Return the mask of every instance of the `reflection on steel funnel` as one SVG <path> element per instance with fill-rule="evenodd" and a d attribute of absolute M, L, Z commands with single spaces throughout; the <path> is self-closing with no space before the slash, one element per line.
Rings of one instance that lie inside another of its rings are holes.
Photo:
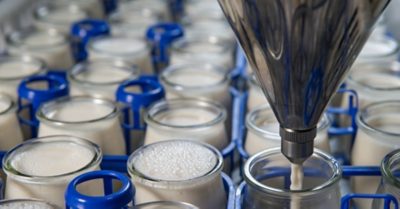
<path fill-rule="evenodd" d="M 264 92 L 281 126 L 282 151 L 293 163 L 301 163 L 312 154 L 316 126 L 327 104 L 339 85 L 366 41 L 373 25 L 390 0 L 218 0 L 229 22 L 237 36 L 243 48 L 252 67 L 255 71 Z"/>

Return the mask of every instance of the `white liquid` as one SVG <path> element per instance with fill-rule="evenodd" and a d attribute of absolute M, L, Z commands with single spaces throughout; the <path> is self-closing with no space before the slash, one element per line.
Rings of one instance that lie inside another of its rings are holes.
<path fill-rule="evenodd" d="M 155 115 L 154 119 L 164 125 L 148 123 L 145 139 L 145 144 L 151 144 L 159 141 L 163 141 L 173 139 L 187 139 L 204 142 L 213 146 L 220 150 L 224 149 L 228 144 L 228 138 L 224 123 L 224 120 L 211 126 L 203 126 L 202 125 L 212 121 L 217 117 L 216 113 L 207 110 L 194 107 L 181 107 L 183 108 L 169 110 L 166 112 Z M 201 126 L 203 127 L 189 127 L 191 126 Z M 167 127 L 172 125 L 177 127 Z"/>
<path fill-rule="evenodd" d="M 28 63 L 20 61 L 15 61 L 9 60 L 11 61 L 7 61 L 0 63 L 0 92 L 9 95 L 15 101 L 17 101 L 18 96 L 17 91 L 19 85 L 22 80 L 27 77 L 37 73 L 40 71 L 40 66 L 37 65 L 33 63 Z M 2 80 L 2 79 L 6 79 L 7 80 Z"/>
<path fill-rule="evenodd" d="M 64 193 L 68 183 L 75 177 L 81 174 L 81 173 L 99 169 L 98 165 L 79 171 L 88 165 L 93 160 L 94 154 L 91 150 L 81 145 L 65 142 L 60 143 L 53 142 L 37 144 L 15 154 L 10 161 L 12 167 L 17 171 L 26 175 L 34 176 L 44 178 L 48 177 L 53 179 L 50 181 L 45 183 L 41 182 L 38 183 L 33 179 L 29 181 L 19 179 L 20 176 L 8 175 L 5 192 L 5 199 L 28 198 L 42 199 L 52 203 L 61 208 L 65 207 L 64 198 Z M 97 185 L 91 185 L 81 189 L 87 194 L 97 194 L 98 189 Z M 58 175 L 65 175 L 64 177 L 53 177 Z"/>
<path fill-rule="evenodd" d="M 55 209 L 54 207 L 48 204 L 39 202 L 37 201 L 14 201 L 16 202 L 4 203 L 0 203 L 0 209 Z"/>
<path fill-rule="evenodd" d="M 304 178 L 303 167 L 302 165 L 294 164 L 292 162 L 291 167 L 291 181 L 290 190 L 300 190 L 302 189 L 303 179 Z M 294 194 L 292 196 L 290 209 L 300 209 L 301 207 L 300 201 L 300 197 Z"/>
<path fill-rule="evenodd" d="M 134 17 L 142 19 L 147 18 L 156 18 L 165 21 L 171 20 L 172 19 L 169 8 L 168 4 L 164 1 L 160 0 L 137 0 L 133 1 L 124 1 L 120 2 L 119 8 L 118 8 L 123 20 L 130 21 Z M 138 15 L 139 13 L 142 17 L 137 17 Z"/>
<path fill-rule="evenodd" d="M 13 55 L 29 55 L 40 58 L 46 63 L 48 68 L 52 70 L 64 70 L 64 71 L 72 66 L 74 62 L 71 51 L 69 42 L 67 40 L 63 35 L 54 33 L 53 34 L 43 31 L 38 31 L 28 35 L 23 39 L 18 41 L 21 46 L 8 44 L 8 52 Z"/>
<path fill-rule="evenodd" d="M 11 98 L 7 97 L 5 97 L 0 94 L 0 146 L 0 150 L 8 150 L 12 148 L 21 143 L 22 143 L 23 139 L 23 138 L 20 125 L 17 116 L 16 112 L 16 108 L 12 104 Z"/>
<path fill-rule="evenodd" d="M 79 124 L 74 124 L 58 126 L 53 124 L 49 121 L 41 122 L 39 126 L 39 136 L 59 135 L 71 135 L 87 139 L 95 143 L 100 146 L 105 154 L 121 155 L 126 153 L 124 140 L 122 131 L 118 117 L 104 119 L 100 119 L 108 116 L 113 110 L 113 108 L 107 105 L 94 103 L 89 100 L 85 100 L 81 101 L 77 100 L 76 101 L 72 100 L 61 105 L 57 105 L 54 109 L 46 114 L 48 119 L 49 118 L 56 121 L 60 121 L 72 123 L 77 123 Z"/>
<path fill-rule="evenodd" d="M 145 40 L 141 39 L 122 37 L 108 37 L 104 38 L 95 39 L 89 43 L 89 58 L 93 60 L 99 58 L 108 58 L 119 59 L 137 65 L 142 72 L 148 74 L 153 74 L 153 68 L 150 56 L 150 50 Z"/>
<path fill-rule="evenodd" d="M 74 78 L 70 80 L 70 96 L 91 96 L 111 100 L 115 100 L 116 91 L 120 84 L 125 81 L 136 78 L 138 73 L 134 74 L 130 71 L 111 66 L 99 66 L 95 65 L 93 66 L 89 66 L 88 69 L 83 71 L 78 74 L 73 74 Z"/>
<path fill-rule="evenodd" d="M 217 164 L 217 156 L 207 148 L 197 144 L 186 141 L 168 141 L 170 142 L 154 144 L 143 150 L 133 158 L 131 166 L 135 166 L 136 170 L 150 178 L 168 182 L 146 182 L 135 176 L 131 176 L 137 191 L 135 199 L 138 204 L 148 202 L 164 200 L 188 202 L 197 206 L 202 209 L 221 209 L 226 208 L 226 199 L 221 177 L 220 172 L 209 174 Z"/>

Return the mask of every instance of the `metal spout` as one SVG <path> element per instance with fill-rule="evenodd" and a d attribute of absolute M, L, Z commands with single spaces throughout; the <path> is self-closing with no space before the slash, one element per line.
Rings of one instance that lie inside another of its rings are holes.
<path fill-rule="evenodd" d="M 313 153 L 313 140 L 315 136 L 315 128 L 330 99 L 336 91 L 365 43 L 371 31 L 373 25 L 389 2 L 389 0 L 253 0 L 218 0 L 244 51 L 273 110 L 281 126 L 282 152 L 290 160 L 295 163 L 301 163 Z"/>

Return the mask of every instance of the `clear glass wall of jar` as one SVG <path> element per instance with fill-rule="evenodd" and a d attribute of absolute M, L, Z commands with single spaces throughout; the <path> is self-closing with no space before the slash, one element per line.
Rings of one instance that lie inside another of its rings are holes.
<path fill-rule="evenodd" d="M 70 135 L 84 138 L 90 140 L 100 146 L 105 154 L 114 155 L 121 155 L 126 153 L 126 148 L 123 134 L 119 119 L 120 110 L 115 103 L 108 100 L 94 98 L 92 97 L 65 97 L 48 102 L 42 105 L 37 112 L 36 115 L 40 123 L 38 135 L 41 136 L 60 135 L 58 134 Z"/>
<path fill-rule="evenodd" d="M 152 202 L 140 204 L 133 207 L 133 209 L 198 209 L 197 207 L 191 204 L 187 203 L 171 201 L 159 201 L 155 202 Z"/>
<path fill-rule="evenodd" d="M 46 66 L 45 68 L 45 63 L 41 60 L 28 56 L 5 56 L 0 58 L 0 92 L 8 95 L 16 102 L 18 97 L 17 90 L 19 85 L 22 80 L 26 78 L 31 76 L 40 74 L 45 72 Z"/>
<path fill-rule="evenodd" d="M 32 56 L 37 57 L 45 61 L 47 67 L 53 70 L 64 70 L 68 69 L 73 65 L 74 61 L 73 59 L 69 41 L 67 37 L 57 32 L 53 31 L 42 31 L 34 29 L 28 29 L 24 30 L 18 31 L 9 34 L 6 38 L 7 49 L 9 54 L 14 55 L 28 55 Z"/>
<path fill-rule="evenodd" d="M 20 125 L 17 116 L 17 106 L 15 102 L 8 96 L 0 93 L 0 146 L 0 150 L 8 150 L 14 147 L 19 144 L 23 142 L 23 137 Z"/>
<path fill-rule="evenodd" d="M 279 148 L 272 148 L 259 153 L 251 157 L 246 163 L 244 167 L 244 178 L 247 184 L 246 192 L 244 198 L 244 204 L 242 208 L 247 209 L 257 208 L 280 209 L 284 208 L 311 209 L 340 209 L 340 195 L 338 182 L 341 178 L 341 170 L 337 161 L 332 157 L 316 149 L 312 156 L 303 163 L 304 175 L 303 190 L 290 191 L 290 186 L 291 164 L 281 152 Z"/>
<path fill-rule="evenodd" d="M 281 138 L 279 134 L 279 124 L 271 108 L 267 106 L 260 106 L 247 114 L 246 121 L 247 132 L 245 145 L 245 149 L 249 155 L 253 155 L 260 151 L 267 149 L 281 146 Z M 317 135 L 314 141 L 314 147 L 320 149 L 325 152 L 330 153 L 330 147 L 328 137 L 328 129 L 330 125 L 330 120 L 328 115 L 324 114 L 318 124 L 317 129 Z"/>
<path fill-rule="evenodd" d="M 358 130 L 352 152 L 352 164 L 360 166 L 375 166 L 380 164 L 382 160 L 387 154 L 400 147 L 400 143 L 399 139 L 400 135 L 400 101 L 387 101 L 370 104 L 360 111 L 357 117 Z M 352 183 L 353 191 L 357 193 L 375 193 L 379 183 L 379 177 L 352 177 Z M 371 201 L 363 200 L 355 200 L 360 208 L 370 208 L 371 204 Z"/>
<path fill-rule="evenodd" d="M 5 156 L 3 160 L 3 169 L 7 176 L 5 195 L 5 199 L 30 198 L 35 198 L 45 200 L 63 209 L 65 205 L 64 200 L 64 193 L 68 183 L 75 177 L 85 172 L 99 170 L 99 166 L 102 158 L 102 153 L 99 147 L 90 141 L 75 137 L 58 135 L 40 138 L 27 141 L 10 150 Z M 103 191 L 101 186 L 93 182 L 79 189 L 86 194 L 96 195 Z"/>
<path fill-rule="evenodd" d="M 257 107 L 258 107 L 262 105 L 269 105 L 268 101 L 261 88 L 254 73 L 251 73 L 248 77 L 248 85 L 249 87 L 248 94 L 247 109 L 250 111 Z"/>
<path fill-rule="evenodd" d="M 191 99 L 176 99 L 172 100 L 159 101 L 150 107 L 145 117 L 145 121 L 147 124 L 147 128 L 145 138 L 145 144 L 149 144 L 172 139 L 188 139 L 203 142 L 213 146 L 220 150 L 224 149 L 229 143 L 228 135 L 226 131 L 225 122 L 227 115 L 226 110 L 221 105 L 207 101 Z"/>
<path fill-rule="evenodd" d="M 146 74 L 153 74 L 153 67 L 151 57 L 151 50 L 150 46 L 144 38 L 137 38 L 122 36 L 100 36 L 102 37 L 97 37 L 90 40 L 87 46 L 90 60 L 102 58 L 115 59 L 124 61 L 128 63 L 134 64 Z"/>
<path fill-rule="evenodd" d="M 136 194 L 135 199 L 137 204 L 148 202 L 165 200 L 174 201 L 180 201 L 190 203 L 202 209 L 225 209 L 227 201 L 223 185 L 221 173 L 223 165 L 223 160 L 221 155 L 218 150 L 207 144 L 185 140 L 168 140 L 170 141 L 157 142 L 140 148 L 131 155 L 128 160 L 128 172 L 136 188 Z"/>
<path fill-rule="evenodd" d="M 393 195 L 398 201 L 400 198 L 400 181 L 398 173 L 399 173 L 400 169 L 400 150 L 398 149 L 386 155 L 381 164 L 381 168 L 382 180 L 377 192 L 379 194 L 389 194 Z M 372 208 L 384 208 L 384 202 L 380 199 L 375 199 L 373 202 Z"/>
<path fill-rule="evenodd" d="M 39 200 L 31 199 L 14 199 L 10 200 L 1 200 L 0 203 L 0 208 L 12 209 L 13 208 L 21 208 L 30 207 L 36 209 L 60 209 L 60 208 L 47 202 Z"/>
<path fill-rule="evenodd" d="M 115 100 L 116 91 L 120 84 L 127 81 L 136 79 L 140 74 L 140 70 L 130 64 L 123 61 L 112 60 L 108 59 L 97 59 L 97 60 L 82 62 L 75 65 L 72 69 L 68 71 L 68 79 L 70 82 L 70 95 L 75 96 L 92 96 L 98 98 L 102 98 L 110 100 Z"/>

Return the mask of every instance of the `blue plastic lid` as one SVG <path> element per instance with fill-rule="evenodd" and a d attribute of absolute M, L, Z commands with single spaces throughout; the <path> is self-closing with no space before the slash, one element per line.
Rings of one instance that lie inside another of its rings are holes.
<path fill-rule="evenodd" d="M 180 24 L 172 23 L 159 23 L 157 24 L 152 26 L 147 30 L 146 35 L 147 39 L 154 44 L 153 55 L 154 62 L 158 63 L 160 62 L 164 63 L 168 63 L 168 48 L 171 43 L 175 40 L 183 36 L 184 34 L 183 28 Z"/>
<path fill-rule="evenodd" d="M 130 203 L 134 204 L 135 189 L 129 178 L 123 174 L 113 171 L 109 171 L 104 170 L 100 171 L 94 171 L 83 174 L 77 177 L 70 182 L 68 186 L 65 194 L 66 208 L 69 209 L 117 209 L 126 208 Z M 103 179 L 105 195 L 103 196 L 89 196 L 81 193 L 77 191 L 77 186 L 80 184 L 95 179 Z M 113 193 L 113 185 L 112 180 L 118 180 L 121 184 L 121 188 L 117 191 Z"/>
<path fill-rule="evenodd" d="M 93 19 L 84 19 L 84 20 L 74 23 L 71 28 L 71 44 L 72 52 L 76 62 L 84 61 L 87 57 L 86 46 L 90 39 L 94 37 L 110 34 L 110 28 L 107 22 L 103 20 Z"/>
<path fill-rule="evenodd" d="M 116 0 L 103 0 L 103 2 L 104 14 L 108 15 L 117 10 L 118 6 L 118 1 Z"/>
<path fill-rule="evenodd" d="M 59 76 L 45 75 L 40 75 L 36 76 L 29 77 L 23 80 L 20 84 L 18 90 L 18 99 L 20 105 L 22 100 L 28 101 L 32 108 L 33 115 L 41 104 L 48 101 L 61 97 L 69 95 L 69 89 L 67 81 L 63 78 Z M 33 87 L 35 83 L 46 83 L 46 88 L 37 88 Z"/>

